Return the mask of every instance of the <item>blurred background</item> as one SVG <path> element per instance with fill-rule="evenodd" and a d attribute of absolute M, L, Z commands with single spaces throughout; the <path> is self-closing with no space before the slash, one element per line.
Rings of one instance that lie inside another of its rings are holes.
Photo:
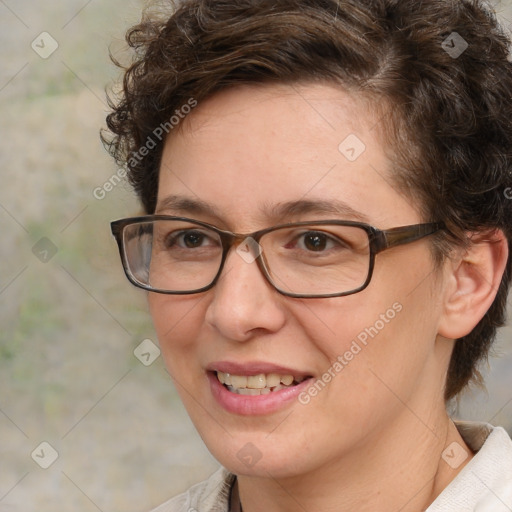
<path fill-rule="evenodd" d="M 109 47 L 118 58 L 125 56 L 124 32 L 139 19 L 144 2 L 137 0 L 64 0 L 35 2 L 28 0 L 0 0 L 0 235 L 0 511 L 143 512 L 208 476 L 217 467 L 186 415 L 161 361 L 143 293 L 130 286 L 122 273 L 117 248 L 109 230 L 109 221 L 140 212 L 133 194 L 100 143 L 99 134 L 107 109 L 104 90 L 119 76 L 108 56 Z M 495 351 L 497 355 L 485 368 L 487 391 L 470 391 L 454 408 L 455 417 L 488 421 L 512 430 L 512 328 L 502 329 Z M 507 27 L 512 19 L 511 1 L 493 4 Z"/>

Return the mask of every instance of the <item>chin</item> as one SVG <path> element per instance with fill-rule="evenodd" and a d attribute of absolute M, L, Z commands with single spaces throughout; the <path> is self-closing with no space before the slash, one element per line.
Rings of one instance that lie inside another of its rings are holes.
<path fill-rule="evenodd" d="M 276 435 L 272 440 L 273 434 L 269 435 L 268 431 L 251 433 L 247 432 L 237 434 L 224 432 L 222 437 L 214 435 L 210 429 L 206 434 L 198 430 L 211 454 L 230 472 L 239 475 L 268 478 L 290 478 L 309 471 L 313 469 L 314 461 L 311 456 L 307 454 L 303 447 L 303 441 L 295 440 L 288 435 L 283 437 Z"/>

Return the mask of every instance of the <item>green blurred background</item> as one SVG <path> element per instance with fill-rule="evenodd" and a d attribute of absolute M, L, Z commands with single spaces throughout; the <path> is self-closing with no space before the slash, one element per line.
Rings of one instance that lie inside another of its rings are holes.
<path fill-rule="evenodd" d="M 2 180 L 0 195 L 0 511 L 99 511 L 143 512 L 210 474 L 218 466 L 201 442 L 178 399 L 160 357 L 146 367 L 133 353 L 145 338 L 156 342 L 143 293 L 130 286 L 122 273 L 116 247 L 109 230 L 109 221 L 139 212 L 138 204 L 124 180 L 98 200 L 93 191 L 103 186 L 118 170 L 100 144 L 99 135 L 107 110 L 104 91 L 119 75 L 109 60 L 108 48 L 120 59 L 126 58 L 123 39 L 126 29 L 139 19 L 144 2 L 133 0 L 62 0 L 58 1 L 0 0 L 0 164 Z M 491 359 L 486 392 L 470 392 L 453 410 L 456 416 L 504 425 L 512 432 L 512 328 L 502 329 L 496 350 L 502 357 Z M 512 18 L 511 1 L 494 5 L 508 27 Z M 41 468 L 52 461 L 53 449 L 59 456 L 47 469 Z"/>

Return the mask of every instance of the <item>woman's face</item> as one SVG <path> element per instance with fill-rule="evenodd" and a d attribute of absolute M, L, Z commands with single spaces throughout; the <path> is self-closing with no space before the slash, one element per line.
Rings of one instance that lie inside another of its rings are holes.
<path fill-rule="evenodd" d="M 399 447 L 396 430 L 420 419 L 427 436 L 432 409 L 442 409 L 443 382 L 449 355 L 449 344 L 435 341 L 442 305 L 435 298 L 443 284 L 439 272 L 434 272 L 428 238 L 377 254 L 372 282 L 363 292 L 343 297 L 307 299 L 283 297 L 265 280 L 256 263 L 234 248 L 229 252 L 222 275 L 214 288 L 201 294 L 178 296 L 149 293 L 149 306 L 167 366 L 194 424 L 213 455 L 231 471 L 242 474 L 282 477 L 304 474 L 365 453 L 376 453 L 391 441 Z M 239 87 L 219 94 L 200 104 L 189 114 L 182 129 L 172 132 L 166 143 L 160 172 L 157 213 L 190 217 L 239 233 L 248 233 L 281 223 L 332 219 L 363 221 L 382 229 L 422 222 L 414 202 L 399 192 L 391 179 L 392 168 L 380 132 L 389 120 L 373 115 L 356 96 L 327 85 L 282 86 Z M 306 381 L 256 397 L 233 392 L 219 382 L 216 371 L 237 375 L 232 382 L 243 388 L 248 376 L 273 388 L 276 376 Z"/>

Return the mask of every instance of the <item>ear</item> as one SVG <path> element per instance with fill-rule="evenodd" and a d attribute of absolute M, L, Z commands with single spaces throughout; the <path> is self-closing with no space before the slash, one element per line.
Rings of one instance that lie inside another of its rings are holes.
<path fill-rule="evenodd" d="M 448 262 L 449 266 L 444 301 L 443 313 L 440 321 L 438 333 L 445 338 L 457 339 L 469 334 L 483 317 L 492 304 L 498 291 L 508 258 L 508 246 L 506 237 L 500 229 L 490 232 L 473 234 L 469 236 L 469 246 L 456 258 Z"/>

